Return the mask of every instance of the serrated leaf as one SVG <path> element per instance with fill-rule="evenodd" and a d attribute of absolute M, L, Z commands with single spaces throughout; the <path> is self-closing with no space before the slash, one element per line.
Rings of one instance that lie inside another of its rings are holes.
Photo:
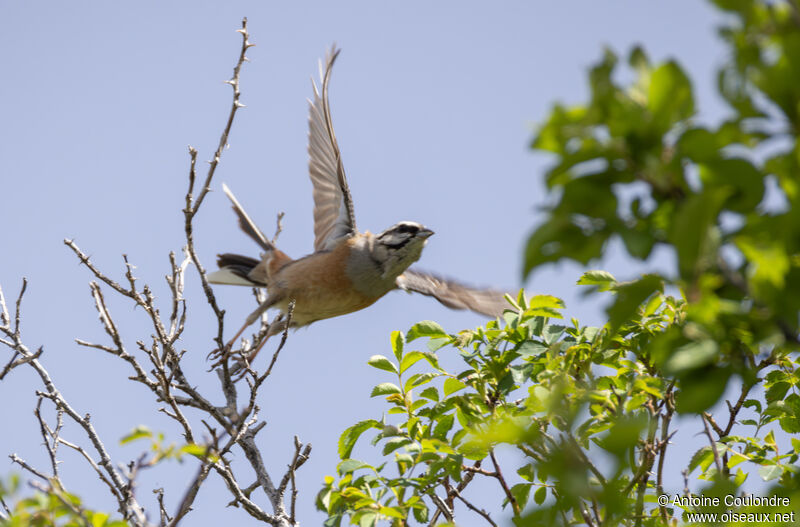
<path fill-rule="evenodd" d="M 438 402 L 440 399 L 439 394 L 437 388 L 433 387 L 426 388 L 425 390 L 421 391 L 419 395 L 433 401 Z"/>
<path fill-rule="evenodd" d="M 537 356 L 546 351 L 547 347 L 541 343 L 530 340 L 527 340 L 522 343 L 516 351 L 522 359 L 528 358 Z"/>
<path fill-rule="evenodd" d="M 434 428 L 433 435 L 437 438 L 444 440 L 447 434 L 451 429 L 454 423 L 454 419 L 455 419 L 453 414 L 447 414 L 441 418 Z"/>
<path fill-rule="evenodd" d="M 400 394 L 401 392 L 399 387 L 392 383 L 386 382 L 375 386 L 371 393 L 371 397 L 382 396 L 380 395 Z"/>
<path fill-rule="evenodd" d="M 402 359 L 404 344 L 404 336 L 402 332 L 397 330 L 391 332 L 390 340 L 393 353 L 398 361 Z"/>
<path fill-rule="evenodd" d="M 372 419 L 368 420 L 362 421 L 348 428 L 341 434 L 338 445 L 338 452 L 340 459 L 344 459 L 349 458 L 356 443 L 360 436 L 367 430 L 371 428 L 381 428 L 381 424 L 375 420 Z"/>
<path fill-rule="evenodd" d="M 434 373 L 427 372 L 423 373 L 418 373 L 413 375 L 407 379 L 404 385 L 404 391 L 409 392 L 413 387 L 419 386 L 428 382 L 438 375 Z"/>
<path fill-rule="evenodd" d="M 617 283 L 615 277 L 610 273 L 600 270 L 592 270 L 584 273 L 576 283 L 578 285 L 583 285 L 596 286 L 598 291 L 605 291 L 609 290 Z"/>
<path fill-rule="evenodd" d="M 410 438 L 406 437 L 395 437 L 390 439 L 385 443 L 382 451 L 383 455 L 387 455 L 397 449 L 409 444 L 413 442 Z"/>
<path fill-rule="evenodd" d="M 438 323 L 429 320 L 425 320 L 418 323 L 411 327 L 407 333 L 405 341 L 410 342 L 420 337 L 426 337 L 435 338 L 448 337 L 448 335 Z"/>
<path fill-rule="evenodd" d="M 558 310 L 564 308 L 564 304 L 562 300 L 554 296 L 548 295 L 539 295 L 532 297 L 528 303 L 528 308 L 525 315 L 540 316 L 554 318 L 564 318 Z"/>
<path fill-rule="evenodd" d="M 694 454 L 691 459 L 688 467 L 690 474 L 696 467 L 700 466 L 703 471 L 713 462 L 713 452 L 709 446 L 703 447 Z"/>
<path fill-rule="evenodd" d="M 445 371 L 440 367 L 437 355 L 431 351 L 423 351 L 422 354 L 424 359 L 435 369 L 439 371 Z M 433 342 L 432 340 L 428 343 Z"/>

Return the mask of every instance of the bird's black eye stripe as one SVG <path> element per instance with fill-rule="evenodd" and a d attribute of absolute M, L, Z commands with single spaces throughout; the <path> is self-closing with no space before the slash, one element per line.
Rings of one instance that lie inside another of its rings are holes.
<path fill-rule="evenodd" d="M 418 232 L 419 228 L 415 225 L 407 224 L 400 224 L 398 227 L 398 232 L 403 233 L 410 233 L 414 234 Z"/>

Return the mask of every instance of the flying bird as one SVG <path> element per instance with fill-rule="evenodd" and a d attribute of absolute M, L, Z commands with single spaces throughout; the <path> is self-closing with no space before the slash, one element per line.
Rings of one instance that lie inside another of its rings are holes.
<path fill-rule="evenodd" d="M 309 171 L 313 187 L 314 211 L 314 253 L 294 260 L 279 249 L 259 229 L 227 186 L 223 184 L 223 190 L 231 201 L 241 229 L 264 250 L 260 259 L 229 253 L 218 255 L 218 270 L 207 277 L 211 283 L 267 288 L 267 296 L 225 348 L 229 349 L 237 338 L 268 309 L 277 308 L 282 312 L 272 323 L 264 340 L 286 329 L 289 304 L 295 301 L 289 327 L 303 327 L 316 321 L 346 314 L 366 308 L 391 291 L 397 289 L 431 296 L 449 308 L 470 310 L 491 317 L 499 316 L 509 306 L 502 292 L 470 287 L 454 281 L 409 268 L 417 260 L 433 231 L 416 222 L 402 221 L 377 234 L 357 230 L 353 204 L 332 123 L 328 99 L 328 87 L 333 65 L 340 52 L 334 46 L 326 56 L 324 71 L 320 61 L 321 91 L 312 79 L 313 99 L 309 99 L 308 137 Z M 248 359 L 253 360 L 258 348 Z"/>

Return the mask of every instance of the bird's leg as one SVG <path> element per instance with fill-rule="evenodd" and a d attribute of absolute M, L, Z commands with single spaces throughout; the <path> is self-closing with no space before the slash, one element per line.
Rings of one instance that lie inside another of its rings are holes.
<path fill-rule="evenodd" d="M 236 363 L 232 366 L 231 371 L 232 375 L 236 376 L 237 381 L 242 377 L 259 352 L 264 346 L 269 338 L 286 330 L 289 321 L 282 313 L 269 325 L 266 334 L 258 345 L 256 349 L 237 359 Z"/>
<path fill-rule="evenodd" d="M 218 362 L 227 358 L 234 344 L 246 329 L 260 318 L 264 312 L 274 305 L 280 298 L 269 295 L 266 300 L 259 305 L 257 309 L 250 314 L 243 325 L 229 342 L 225 345 L 223 349 L 217 349 L 212 351 L 206 358 L 210 360 L 216 360 Z"/>

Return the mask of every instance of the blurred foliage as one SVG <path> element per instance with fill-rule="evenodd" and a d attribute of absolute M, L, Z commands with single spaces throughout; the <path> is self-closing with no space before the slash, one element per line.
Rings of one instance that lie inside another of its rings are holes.
<path fill-rule="evenodd" d="M 3 512 L 0 516 L 0 527 L 127 527 L 129 523 L 119 520 L 113 520 L 107 513 L 88 510 L 83 507 L 80 498 L 67 492 L 56 482 L 49 486 L 43 485 L 31 495 L 26 497 L 19 497 L 20 487 L 20 480 L 18 476 L 12 475 L 5 481 L 0 481 L 0 502 Z"/>
<path fill-rule="evenodd" d="M 30 483 L 34 490 L 30 495 L 21 496 L 19 476 L 13 475 L 6 482 L 0 481 L 0 527 L 127 527 L 129 523 L 120 519 L 112 519 L 110 514 L 90 510 L 85 507 L 79 497 L 66 491 L 60 477 L 53 477 L 46 482 L 34 481 Z M 121 445 L 144 441 L 149 442 L 148 449 L 141 454 L 136 462 L 131 462 L 130 469 L 138 471 L 152 468 L 165 461 L 183 462 L 186 455 L 194 457 L 202 461 L 208 460 L 216 463 L 218 457 L 202 445 L 192 443 L 181 445 L 172 443 L 166 444 L 164 433 L 155 433 L 145 426 L 138 426 L 119 440 Z"/>
<path fill-rule="evenodd" d="M 718 124 L 699 124 L 691 81 L 677 62 L 652 63 L 640 47 L 631 51 L 627 61 L 635 80 L 621 85 L 617 57 L 608 50 L 589 73 L 591 98 L 584 105 L 556 105 L 533 139 L 532 148 L 552 154 L 554 161 L 544 176 L 550 199 L 542 222 L 529 236 L 523 260 L 526 277 L 540 265 L 567 259 L 586 264 L 602 258 L 615 238 L 633 259 L 671 258 L 674 270 L 619 281 L 604 271 L 588 271 L 577 282 L 591 294 L 608 295 L 607 324 L 598 328 L 553 323 L 563 306 L 556 297 L 516 298 L 502 320 L 452 335 L 431 321 L 392 335 L 392 357 L 374 356 L 369 363 L 390 377 L 373 388 L 372 397 L 384 397 L 389 408 L 383 417 L 359 422 L 341 434 L 337 474 L 326 478 L 316 505 L 329 515 L 326 525 L 426 524 L 448 525 L 458 521 L 494 525 L 510 515 L 519 526 L 728 524 L 761 521 L 755 516 L 692 518 L 694 512 L 785 515 L 777 523 L 796 522 L 800 496 L 800 375 L 798 371 L 800 300 L 800 4 L 795 1 L 717 0 L 713 3 L 727 15 L 721 33 L 731 55 L 717 74 L 719 92 L 730 111 Z M 686 455 L 688 467 L 665 461 L 677 414 L 684 414 L 707 446 Z M 742 495 L 763 488 L 759 495 L 786 497 L 779 505 L 727 504 L 722 497 Z M 442 368 L 437 354 L 458 350 L 462 365 L 453 372 Z M 353 450 L 377 457 L 360 439 L 366 435 L 379 450 L 377 463 L 356 459 Z M 469 493 L 476 477 L 495 485 L 495 495 Z M 691 503 L 692 489 L 704 498 L 721 497 L 717 505 Z M 426 351 L 408 348 L 420 336 L 428 339 Z M 666 479 L 684 481 L 682 488 L 666 488 Z"/>

